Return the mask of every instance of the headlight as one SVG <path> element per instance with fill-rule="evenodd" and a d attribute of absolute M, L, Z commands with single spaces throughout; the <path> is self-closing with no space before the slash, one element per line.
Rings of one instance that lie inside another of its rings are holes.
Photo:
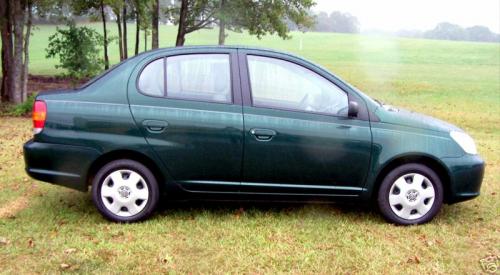
<path fill-rule="evenodd" d="M 466 153 L 475 155 L 476 153 L 477 155 L 477 149 L 474 140 L 467 134 L 463 132 L 454 131 L 450 131 L 450 135 L 452 138 Z"/>

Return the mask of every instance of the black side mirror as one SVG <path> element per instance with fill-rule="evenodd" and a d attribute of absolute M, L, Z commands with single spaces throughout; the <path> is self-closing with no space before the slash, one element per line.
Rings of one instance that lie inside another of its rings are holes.
<path fill-rule="evenodd" d="M 359 106 L 357 102 L 355 101 L 349 101 L 348 106 L 348 117 L 357 117 L 359 110 Z"/>

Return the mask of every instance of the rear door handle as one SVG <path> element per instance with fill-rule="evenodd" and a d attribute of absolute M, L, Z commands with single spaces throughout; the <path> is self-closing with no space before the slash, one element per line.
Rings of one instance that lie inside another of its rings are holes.
<path fill-rule="evenodd" d="M 166 121 L 156 120 L 146 120 L 141 124 L 151 133 L 160 133 L 164 132 L 167 127 L 168 127 L 168 123 Z"/>
<path fill-rule="evenodd" d="M 269 141 L 273 139 L 273 137 L 277 135 L 276 131 L 268 129 L 259 129 L 255 128 L 250 130 L 250 134 L 254 136 L 256 140 L 261 141 Z"/>

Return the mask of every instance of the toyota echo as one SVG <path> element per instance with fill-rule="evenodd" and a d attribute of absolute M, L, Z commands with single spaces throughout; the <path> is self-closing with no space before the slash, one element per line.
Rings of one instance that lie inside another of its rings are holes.
<path fill-rule="evenodd" d="M 27 173 L 33 178 L 83 191 L 91 190 L 93 200 L 99 212 L 107 219 L 118 222 L 132 222 L 145 219 L 153 213 L 160 200 L 219 199 L 239 200 L 371 202 L 377 205 L 382 215 L 390 222 L 398 224 L 420 224 L 430 221 L 439 211 L 443 203 L 451 204 L 471 199 L 479 195 L 485 164 L 478 155 L 473 139 L 461 129 L 437 119 L 379 103 L 323 68 L 293 55 L 270 50 L 241 47 L 183 47 L 150 51 L 136 56 L 123 62 L 77 89 L 39 93 L 33 107 L 34 137 L 23 146 Z"/>

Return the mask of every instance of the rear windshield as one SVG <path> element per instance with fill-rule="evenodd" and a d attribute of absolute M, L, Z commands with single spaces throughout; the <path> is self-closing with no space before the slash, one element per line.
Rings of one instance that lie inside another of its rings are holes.
<path fill-rule="evenodd" d="M 108 74 L 120 66 L 128 62 L 131 59 L 126 59 L 112 66 L 107 70 L 100 74 L 92 78 L 76 89 L 83 89 L 89 86 L 95 82 Z"/>

